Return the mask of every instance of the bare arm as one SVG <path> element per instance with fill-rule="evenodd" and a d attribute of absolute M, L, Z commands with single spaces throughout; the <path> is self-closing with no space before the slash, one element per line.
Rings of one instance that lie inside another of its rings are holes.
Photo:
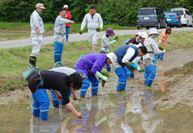
<path fill-rule="evenodd" d="M 82 113 L 77 111 L 74 107 L 70 101 L 67 105 L 66 103 L 66 106 L 68 109 L 69 110 L 78 117 L 81 118 L 82 118 Z"/>

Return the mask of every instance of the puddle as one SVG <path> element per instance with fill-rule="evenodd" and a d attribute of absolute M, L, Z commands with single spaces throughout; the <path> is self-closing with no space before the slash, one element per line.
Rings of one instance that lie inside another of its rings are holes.
<path fill-rule="evenodd" d="M 122 95 L 113 93 L 110 93 L 106 96 L 101 96 L 84 99 L 80 99 L 79 101 L 73 104 L 83 113 L 83 118 L 79 119 L 74 116 L 70 113 L 64 108 L 51 108 L 49 112 L 49 119 L 47 122 L 43 122 L 36 118 L 31 118 L 31 109 L 30 105 L 19 105 L 15 104 L 11 105 L 0 105 L 0 128 L 2 133 L 8 132 L 21 133 L 27 132 L 34 133 L 55 133 L 53 132 L 62 133 L 92 133 L 90 132 L 99 133 L 104 132 L 115 133 L 119 132 L 120 133 L 171 133 L 175 132 L 178 133 L 186 132 L 184 133 L 191 133 L 193 129 L 193 109 L 185 105 L 179 104 L 172 108 L 167 109 L 163 108 L 156 108 L 154 101 L 154 96 L 152 92 L 145 91 L 141 92 L 136 90 Z"/>

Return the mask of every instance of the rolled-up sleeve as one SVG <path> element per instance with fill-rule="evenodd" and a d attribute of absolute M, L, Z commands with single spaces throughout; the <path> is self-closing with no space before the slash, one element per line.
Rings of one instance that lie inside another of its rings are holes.
<path fill-rule="evenodd" d="M 129 48 L 126 53 L 122 60 L 122 63 L 130 62 L 128 61 L 134 56 L 135 52 L 136 51 L 132 48 Z"/>

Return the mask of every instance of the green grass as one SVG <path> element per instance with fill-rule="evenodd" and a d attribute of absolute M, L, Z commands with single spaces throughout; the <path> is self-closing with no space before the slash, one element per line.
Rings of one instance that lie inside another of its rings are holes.
<path fill-rule="evenodd" d="M 31 46 L 27 46 L 27 47 L 20 48 L 0 49 L 0 61 L 1 59 L 0 68 L 0 93 L 11 90 L 23 88 L 27 86 L 27 82 L 22 79 L 22 74 L 23 70 L 27 67 L 28 63 L 28 59 L 31 52 Z M 90 47 L 89 43 L 86 41 L 82 41 L 80 42 L 76 42 L 70 43 L 70 46 L 64 48 L 63 57 L 63 62 L 66 66 L 73 67 L 75 63 L 79 58 L 82 55 L 89 53 L 91 48 Z M 168 52 L 176 49 L 187 48 L 192 48 L 193 46 L 193 39 L 192 41 L 193 32 L 177 32 L 171 34 L 170 39 L 171 45 L 167 48 Z M 51 45 L 44 45 L 41 49 L 40 55 L 38 57 L 37 65 L 42 69 L 48 69 L 52 68 L 54 63 L 53 58 L 53 44 L 49 44 Z M 133 35 L 125 36 L 119 37 L 119 40 L 109 48 L 111 51 L 122 45 L 122 43 L 125 39 L 135 36 Z M 101 45 L 99 40 L 97 46 L 97 51 L 100 51 L 100 47 Z M 173 47 L 175 43 L 176 47 Z"/>
<path fill-rule="evenodd" d="M 0 41 L 5 40 L 10 40 L 26 38 L 30 37 L 30 27 L 29 23 L 20 23 L 18 22 L 14 23 L 0 22 Z M 119 30 L 128 29 L 136 29 L 136 27 L 118 26 L 120 25 L 112 24 L 106 24 L 108 25 L 104 25 L 104 30 L 108 28 L 119 29 Z M 44 26 L 46 32 L 45 34 L 46 36 L 50 36 L 53 35 L 54 25 L 54 23 L 45 23 Z M 78 32 L 80 29 L 80 23 L 76 23 L 71 25 L 71 33 L 78 33 Z M 85 33 L 86 31 L 88 29 L 85 29 Z"/>

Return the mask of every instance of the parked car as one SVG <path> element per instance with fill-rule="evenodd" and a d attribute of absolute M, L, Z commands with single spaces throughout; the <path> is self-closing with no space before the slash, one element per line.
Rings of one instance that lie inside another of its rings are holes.
<path fill-rule="evenodd" d="M 165 17 L 161 8 L 153 7 L 147 7 L 143 8 L 140 8 L 138 13 L 137 22 L 137 28 L 140 29 L 140 27 L 146 27 L 148 29 L 150 27 L 157 27 L 158 29 L 162 27 L 166 27 L 165 28 L 167 27 L 167 23 Z"/>
<path fill-rule="evenodd" d="M 180 20 L 181 24 L 186 26 L 189 27 L 187 26 L 192 26 L 192 14 L 188 9 L 184 8 L 172 8 L 171 11 L 176 12 L 179 17 L 180 15 Z"/>
<path fill-rule="evenodd" d="M 180 18 L 177 14 L 176 12 L 170 12 L 172 11 L 168 12 L 164 12 L 164 13 L 167 23 L 168 26 L 175 26 L 180 27 L 181 25 Z"/>

